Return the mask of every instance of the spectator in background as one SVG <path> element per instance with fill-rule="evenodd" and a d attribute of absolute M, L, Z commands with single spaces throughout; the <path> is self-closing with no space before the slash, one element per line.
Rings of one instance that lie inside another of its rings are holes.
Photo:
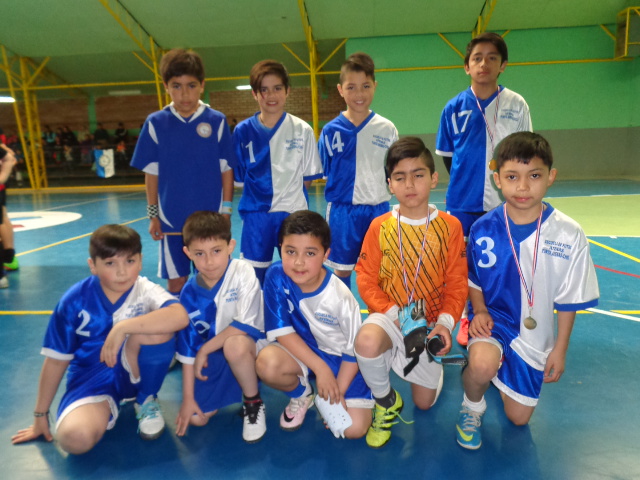
<path fill-rule="evenodd" d="M 102 123 L 98 123 L 97 128 L 94 132 L 94 140 L 97 147 L 102 149 L 107 148 L 110 141 L 110 137 L 108 131 L 103 127 Z"/>

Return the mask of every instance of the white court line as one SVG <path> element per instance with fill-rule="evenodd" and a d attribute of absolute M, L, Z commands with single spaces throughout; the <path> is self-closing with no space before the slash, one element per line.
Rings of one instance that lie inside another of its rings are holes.
<path fill-rule="evenodd" d="M 590 311 L 594 313 L 598 313 L 602 314 L 619 318 L 626 319 L 638 322 L 640 322 L 640 318 L 608 311 L 594 308 L 589 308 L 586 310 Z"/>
<path fill-rule="evenodd" d="M 80 202 L 53 207 L 48 208 L 39 210 L 44 211 L 49 211 L 61 209 L 65 209 L 69 207 L 73 207 L 83 205 L 94 203 L 104 202 L 110 200 L 107 198 L 104 198 L 96 200 L 89 200 L 84 202 Z M 144 195 L 144 192 L 131 192 L 133 193 L 128 193 L 119 198 L 141 194 Z M 104 192 L 107 193 L 118 193 L 116 192 Z"/>

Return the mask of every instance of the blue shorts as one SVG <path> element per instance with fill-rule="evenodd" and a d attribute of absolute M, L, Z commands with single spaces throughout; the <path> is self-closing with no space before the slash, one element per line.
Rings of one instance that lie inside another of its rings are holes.
<path fill-rule="evenodd" d="M 463 233 L 466 241 L 467 241 L 471 227 L 479 218 L 483 216 L 486 212 L 467 212 L 455 210 L 447 210 L 447 214 L 448 213 L 455 217 L 461 222 L 463 229 Z"/>
<path fill-rule="evenodd" d="M 355 205 L 329 202 L 327 206 L 326 218 L 331 230 L 331 250 L 325 265 L 338 270 L 353 270 L 360 254 L 363 241 L 367 231 L 372 221 L 379 216 L 389 212 L 389 202 L 384 202 L 377 205 Z"/>
<path fill-rule="evenodd" d="M 243 214 L 243 226 L 241 240 L 241 257 L 253 266 L 257 268 L 266 268 L 270 266 L 272 262 L 274 253 L 274 248 L 278 248 L 278 236 L 280 228 L 284 219 L 291 214 L 287 212 L 250 212 Z"/>
<path fill-rule="evenodd" d="M 189 276 L 191 272 L 191 262 L 183 250 L 184 243 L 181 235 L 165 235 L 163 239 L 159 241 L 159 256 L 158 277 L 165 279 L 172 279 Z"/>
<path fill-rule="evenodd" d="M 139 379 L 133 379 L 129 373 L 126 359 L 123 363 L 124 353 L 123 347 L 119 354 L 120 361 L 112 368 L 101 362 L 97 362 L 93 365 L 80 368 L 72 364 L 68 369 L 66 390 L 59 404 L 56 423 L 58 427 L 64 417 L 76 408 L 86 404 L 99 403 L 106 400 L 109 404 L 111 411 L 111 417 L 108 424 L 107 429 L 113 428 L 118 417 L 119 405 L 122 400 L 135 398 L 137 394 Z"/>
<path fill-rule="evenodd" d="M 242 401 L 242 391 L 223 353 L 222 349 L 212 352 L 208 357 L 208 367 L 202 369 L 202 374 L 208 377 L 207 381 L 202 381 L 196 378 L 194 386 L 194 398 L 203 413 L 209 413 L 221 408 Z"/>

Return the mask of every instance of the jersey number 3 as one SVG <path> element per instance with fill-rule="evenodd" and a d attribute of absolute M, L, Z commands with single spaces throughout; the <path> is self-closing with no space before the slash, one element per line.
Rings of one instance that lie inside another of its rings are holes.
<path fill-rule="evenodd" d="M 491 237 L 482 237 L 477 239 L 475 243 L 482 248 L 481 255 L 482 255 L 478 261 L 477 265 L 482 268 L 489 268 L 495 265 L 497 258 L 494 252 L 492 251 L 496 245 Z"/>

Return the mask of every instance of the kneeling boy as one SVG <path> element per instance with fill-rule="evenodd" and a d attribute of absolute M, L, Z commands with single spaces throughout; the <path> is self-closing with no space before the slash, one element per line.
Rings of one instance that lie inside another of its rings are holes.
<path fill-rule="evenodd" d="M 329 226 L 320 214 L 309 211 L 299 211 L 284 219 L 279 234 L 282 261 L 276 263 L 267 270 L 264 287 L 265 309 L 265 325 L 268 339 L 278 341 L 262 349 L 255 364 L 259 375 L 267 385 L 285 392 L 291 399 L 280 418 L 281 428 L 294 431 L 300 427 L 314 397 L 310 377 L 315 376 L 318 395 L 334 404 L 341 402 L 352 420 L 352 425 L 344 431 L 345 438 L 358 438 L 363 437 L 372 421 L 371 410 L 374 404 L 370 391 L 359 372 L 352 347 L 361 321 L 359 305 L 346 285 L 322 265 L 328 256 L 331 237 Z"/>
<path fill-rule="evenodd" d="M 235 246 L 235 240 L 231 239 L 231 223 L 224 215 L 208 211 L 198 211 L 188 217 L 183 228 L 184 251 L 194 264 L 197 271 L 188 281 L 181 293 L 180 300 L 189 313 L 190 326 L 179 333 L 177 358 L 183 363 L 183 401 L 177 420 L 177 435 L 184 436 L 189 425 L 202 426 L 221 408 L 243 399 L 243 439 L 250 444 L 259 441 L 266 432 L 265 408 L 259 393 L 255 364 L 257 345 L 264 334 L 262 295 L 253 267 L 245 261 L 230 258 Z"/>
<path fill-rule="evenodd" d="M 551 149 L 547 141 L 540 135 L 528 132 L 517 132 L 506 137 L 496 148 L 497 171 L 493 175 L 496 184 L 501 190 L 506 201 L 472 225 L 468 245 L 469 285 L 471 305 L 469 335 L 469 365 L 462 375 L 465 393 L 457 426 L 457 441 L 463 448 L 476 449 L 481 446 L 480 424 L 486 405 L 484 394 L 491 382 L 500 390 L 506 415 L 516 425 L 527 424 L 536 406 L 543 383 L 557 382 L 563 373 L 570 336 L 577 311 L 597 305 L 599 296 L 598 284 L 585 233 L 577 223 L 542 200 L 556 177 Z M 553 310 L 557 310 L 557 329 Z"/>
<path fill-rule="evenodd" d="M 403 401 L 398 392 L 391 387 L 389 373 L 391 368 L 402 378 L 411 383 L 413 401 L 418 408 L 425 410 L 435 404 L 442 386 L 443 370 L 441 365 L 431 361 L 424 349 L 424 336 L 414 335 L 428 326 L 432 328 L 429 338 L 439 334 L 444 344 L 439 354 L 445 355 L 451 348 L 451 332 L 461 315 L 467 295 L 467 269 L 464 240 L 460 222 L 454 217 L 438 210 L 429 200 L 431 189 L 437 185 L 438 177 L 431 154 L 418 137 L 405 137 L 392 144 L 387 154 L 386 167 L 390 191 L 395 195 L 399 203 L 392 211 L 375 219 L 367 232 L 356 268 L 359 293 L 371 312 L 356 337 L 355 349 L 360 369 L 376 400 L 375 417 L 367 435 L 367 444 L 374 448 L 382 447 L 391 439 L 390 429 L 403 406 Z M 425 305 L 419 319 L 426 325 L 413 329 L 411 314 L 417 304 Z M 415 340 L 415 350 L 407 348 Z M 412 361 L 407 360 L 407 353 L 412 353 Z"/>
<path fill-rule="evenodd" d="M 58 442 L 65 451 L 75 454 L 88 452 L 116 422 L 120 401 L 136 397 L 140 436 L 146 439 L 158 438 L 165 426 L 156 397 L 175 352 L 175 332 L 188 325 L 187 313 L 174 297 L 158 285 L 141 276 L 141 242 L 139 234 L 129 227 L 120 225 L 103 225 L 91 235 L 89 267 L 93 275 L 75 285 L 62 297 L 50 319 L 42 351 L 45 358 L 41 373 L 33 425 L 12 437 L 13 444 L 35 439 L 43 435 L 48 442 L 53 439 L 49 426 L 49 409 L 63 376 L 68 367 L 66 391 L 59 405 L 56 426 Z"/>

